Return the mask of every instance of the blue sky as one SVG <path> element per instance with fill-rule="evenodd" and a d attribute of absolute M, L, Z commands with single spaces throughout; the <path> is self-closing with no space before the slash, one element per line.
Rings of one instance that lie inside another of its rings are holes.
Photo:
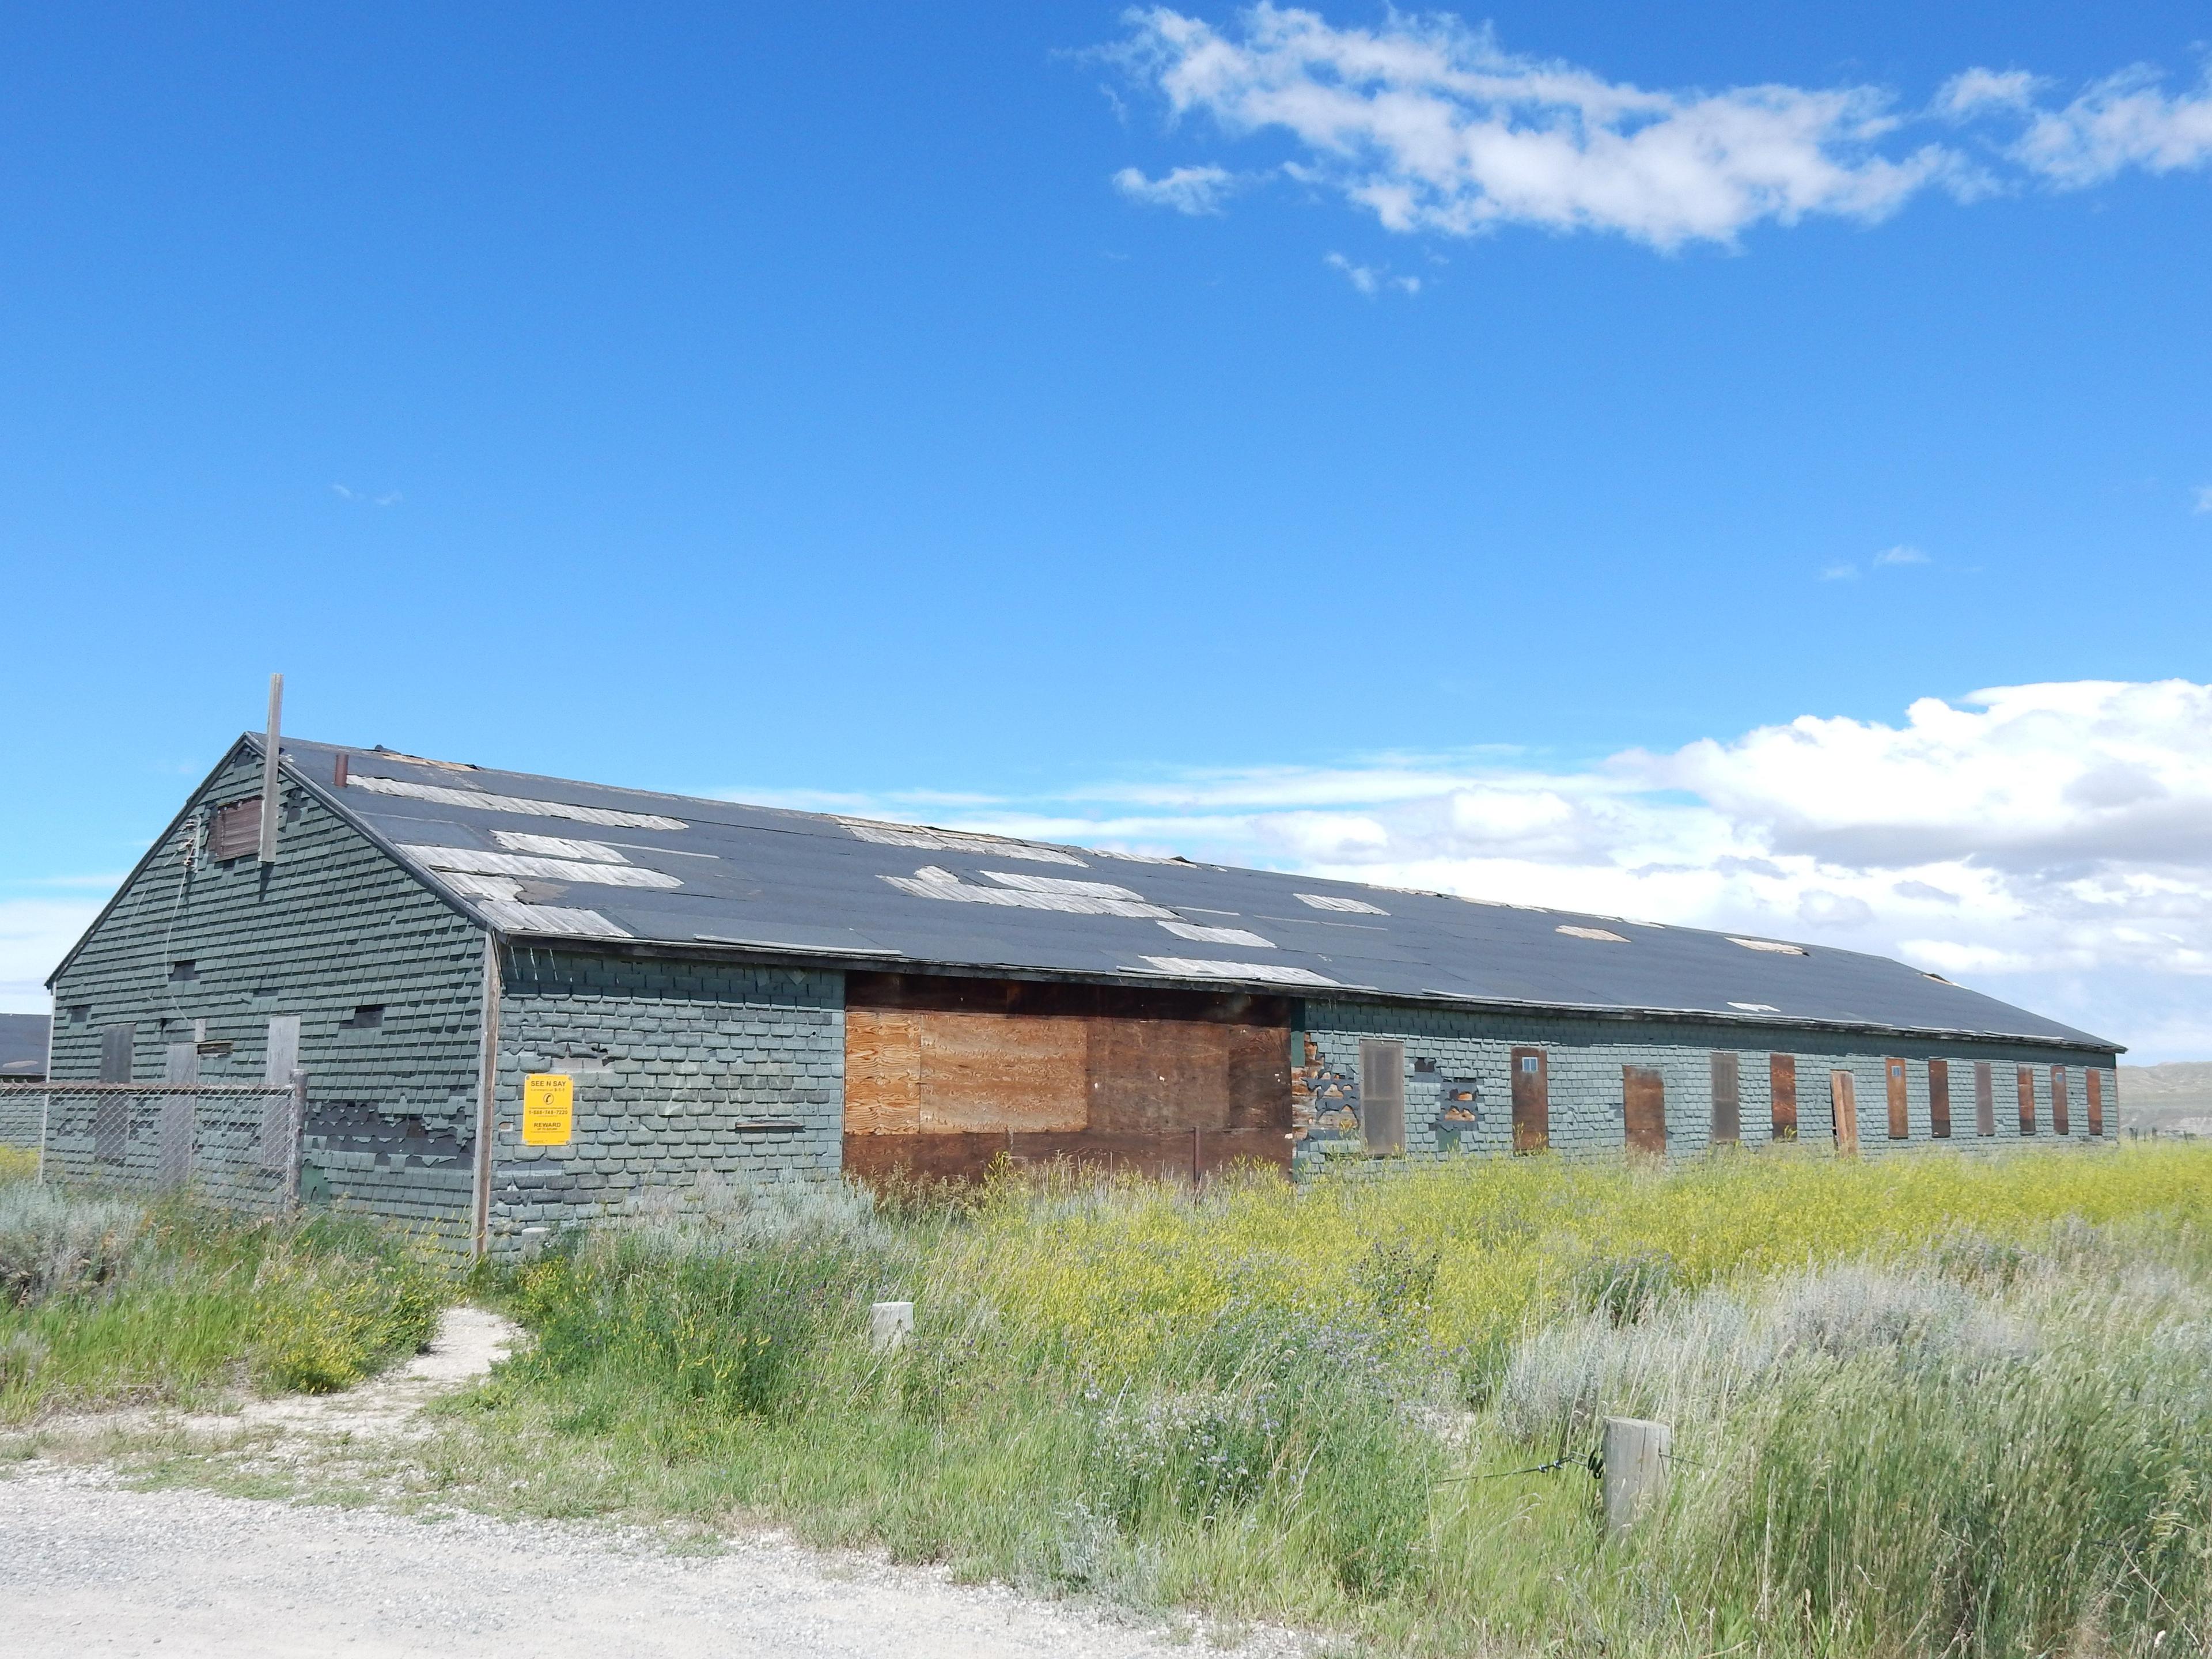
<path fill-rule="evenodd" d="M 2212 94 L 2202 7 L 1501 5 L 1455 14 L 1075 5 L 593 9 L 19 8 L 0 44 L 0 540 L 7 566 L 9 799 L 0 809 L 0 1002 L 40 1006 L 34 982 L 283 670 L 299 732 L 572 776 L 1030 829 L 1894 950 L 2169 1058 L 2212 1054 L 2212 877 L 2206 580 L 2212 553 Z"/>

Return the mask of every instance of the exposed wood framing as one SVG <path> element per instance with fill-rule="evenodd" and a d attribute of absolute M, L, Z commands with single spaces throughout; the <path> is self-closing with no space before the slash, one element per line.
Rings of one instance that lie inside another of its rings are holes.
<path fill-rule="evenodd" d="M 483 984 L 480 1023 L 480 1073 L 476 1152 L 472 1252 L 480 1260 L 487 1250 L 493 1161 L 495 1153 L 496 1121 L 495 1105 L 501 976 L 498 936 L 487 933 L 483 939 Z"/>

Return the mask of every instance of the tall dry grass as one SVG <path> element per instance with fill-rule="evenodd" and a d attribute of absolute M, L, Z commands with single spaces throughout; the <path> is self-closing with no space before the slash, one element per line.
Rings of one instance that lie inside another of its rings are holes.
<path fill-rule="evenodd" d="M 568 1245 L 519 1273 L 509 1290 L 540 1342 L 461 1407 L 432 1455 L 437 1483 L 497 1490 L 543 1513 L 772 1514 L 824 1540 L 870 1541 L 1020 1583 L 1338 1627 L 1383 1647 L 1450 1653 L 1497 1647 L 1633 1654 L 2167 1653 L 2205 1630 L 2212 1481 L 2212 1255 L 2201 1246 L 2212 1152 L 2172 1148 L 1839 1164 L 1805 1155 L 1639 1172 L 1520 1159 L 1293 1193 L 1255 1176 L 1205 1195 L 1059 1177 L 1000 1182 L 955 1204 L 878 1206 L 854 1188 L 799 1198 L 723 1192 Z M 1671 1502 L 1626 1544 L 1601 1542 L 1583 1454 L 1606 1413 L 1665 1417 L 1680 1450 Z M 866 1303 L 894 1297 L 918 1302 L 915 1339 L 888 1357 L 868 1346 Z"/>

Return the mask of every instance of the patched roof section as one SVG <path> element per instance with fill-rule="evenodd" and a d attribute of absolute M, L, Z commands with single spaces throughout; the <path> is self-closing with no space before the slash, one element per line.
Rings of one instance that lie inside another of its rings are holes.
<path fill-rule="evenodd" d="M 1748 937 L 932 828 L 631 791 L 287 739 L 287 763 L 452 900 L 501 933 L 536 938 L 728 946 L 817 960 L 1121 978 L 1582 1010 L 1673 1012 L 1763 1024 L 1799 1023 L 2024 1038 L 2103 1049 L 2115 1045 L 1884 957 Z"/>

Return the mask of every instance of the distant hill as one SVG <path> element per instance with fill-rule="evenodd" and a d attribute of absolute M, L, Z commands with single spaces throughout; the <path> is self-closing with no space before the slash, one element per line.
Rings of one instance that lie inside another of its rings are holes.
<path fill-rule="evenodd" d="M 2179 1061 L 2148 1066 L 2121 1065 L 2118 1068 L 2121 1126 L 2126 1127 L 2212 1135 L 2212 1061 Z"/>

